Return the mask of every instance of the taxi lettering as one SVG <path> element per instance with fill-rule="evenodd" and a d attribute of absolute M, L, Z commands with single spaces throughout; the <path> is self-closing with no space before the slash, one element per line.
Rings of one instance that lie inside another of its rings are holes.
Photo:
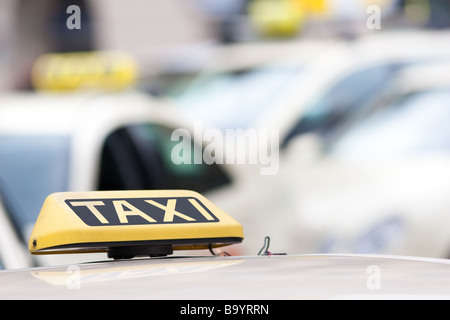
<path fill-rule="evenodd" d="M 139 198 L 117 199 L 70 199 L 65 201 L 72 211 L 86 224 L 90 226 L 115 225 L 157 224 L 178 223 L 194 223 L 215 222 L 219 221 L 206 206 L 197 199 L 192 197 L 177 197 L 175 198 Z"/>

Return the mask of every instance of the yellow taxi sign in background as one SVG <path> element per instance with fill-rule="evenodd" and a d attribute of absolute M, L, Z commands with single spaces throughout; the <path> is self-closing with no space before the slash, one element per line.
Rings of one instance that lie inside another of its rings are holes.
<path fill-rule="evenodd" d="M 137 80 L 138 74 L 136 61 L 129 55 L 123 52 L 107 51 L 96 51 L 92 52 L 54 53 L 44 54 L 37 59 L 33 67 L 31 78 L 33 86 L 36 90 L 47 91 L 69 91 L 89 89 L 92 90 L 120 90 L 132 86 Z"/>
<path fill-rule="evenodd" d="M 328 0 L 252 0 L 249 4 L 249 16 L 256 30 L 264 36 L 277 37 L 289 37 L 296 36 L 307 20 L 311 17 L 315 17 L 326 16 L 330 13 Z"/>
<path fill-rule="evenodd" d="M 200 194 L 186 190 L 151 190 L 149 191 L 119 191 L 73 192 L 56 193 L 49 195 L 45 201 L 35 225 L 29 241 L 29 251 L 33 254 L 66 253 L 108 252 L 108 256 L 115 258 L 132 257 L 138 255 L 147 255 L 154 256 L 171 254 L 174 249 L 207 249 L 241 242 L 243 238 L 242 226 L 235 220 Z"/>

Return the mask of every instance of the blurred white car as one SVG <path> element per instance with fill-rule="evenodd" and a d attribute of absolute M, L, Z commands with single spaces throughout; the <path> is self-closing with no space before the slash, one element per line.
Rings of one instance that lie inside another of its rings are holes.
<path fill-rule="evenodd" d="M 295 214 L 298 198 L 302 196 L 303 180 L 290 172 L 296 170 L 309 171 L 300 164 L 314 155 L 317 144 L 312 140 L 319 139 L 324 143 L 336 135 L 351 120 L 364 114 L 375 104 L 383 101 L 400 90 L 394 86 L 397 74 L 406 68 L 428 62 L 442 60 L 450 56 L 449 36 L 448 32 L 393 32 L 368 35 L 352 42 L 335 42 L 311 55 L 300 56 L 296 61 L 296 51 L 292 51 L 290 57 L 283 56 L 283 61 L 244 73 L 219 77 L 210 82 L 200 82 L 180 98 L 178 109 L 193 122 L 205 121 L 205 125 L 222 129 L 237 128 L 257 130 L 276 130 L 280 137 L 279 170 L 277 174 L 264 176 L 250 166 L 236 165 L 232 168 L 239 172 L 239 180 L 233 184 L 233 188 L 209 195 L 213 201 L 239 219 L 249 234 L 254 236 L 245 244 L 249 250 L 257 250 L 258 243 L 268 234 L 273 238 L 273 246 L 280 252 L 297 253 L 300 248 L 298 242 L 304 240 L 296 229 Z M 302 139 L 301 145 L 292 146 L 290 142 L 309 133 L 314 133 L 313 137 Z M 314 247 L 306 250 L 313 253 L 318 247 Z"/>
<path fill-rule="evenodd" d="M 450 236 L 448 232 L 450 225 L 450 199 L 447 194 L 450 187 L 450 133 L 448 123 L 450 115 L 450 83 L 448 75 L 449 65 L 437 63 L 428 67 L 415 67 L 405 71 L 398 80 L 397 94 L 392 96 L 389 102 L 385 101 L 353 122 L 331 141 L 317 148 L 319 152 L 301 165 L 298 157 L 292 156 L 290 177 L 295 177 L 296 185 L 292 192 L 298 200 L 294 210 L 298 220 L 299 244 L 304 252 L 339 252 L 396 254 L 448 258 L 450 254 Z"/>

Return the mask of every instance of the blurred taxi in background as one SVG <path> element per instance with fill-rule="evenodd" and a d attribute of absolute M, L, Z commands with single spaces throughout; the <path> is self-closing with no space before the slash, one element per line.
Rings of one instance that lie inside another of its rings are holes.
<path fill-rule="evenodd" d="M 299 240 L 305 245 L 302 250 L 313 252 L 319 248 L 309 248 L 294 218 L 298 200 L 303 191 L 310 184 L 290 174 L 292 170 L 309 171 L 302 165 L 316 157 L 318 144 L 314 140 L 331 141 L 349 121 L 363 115 L 375 104 L 383 101 L 400 90 L 395 86 L 396 76 L 406 68 L 450 57 L 447 32 L 399 32 L 387 34 L 370 35 L 351 42 L 329 41 L 309 43 L 294 48 L 275 63 L 238 72 L 205 73 L 172 98 L 184 117 L 193 122 L 204 121 L 205 125 L 225 131 L 230 128 L 251 129 L 276 129 L 280 134 L 280 173 L 273 176 L 263 176 L 248 166 L 235 166 L 240 176 L 239 182 L 235 182 L 232 189 L 224 188 L 210 195 L 214 202 L 238 218 L 248 233 L 257 236 L 245 242 L 248 248 L 256 248 L 258 241 L 268 234 L 272 236 L 274 248 L 281 252 L 297 252 Z M 299 55 L 295 61 L 297 51 Z"/>
<path fill-rule="evenodd" d="M 316 138 L 316 155 L 300 164 L 294 155 L 290 160 L 296 168 L 288 174 L 291 178 L 295 173 L 296 186 L 290 190 L 299 198 L 294 210 L 298 218 L 299 236 L 303 239 L 297 243 L 307 251 L 316 252 L 330 252 L 379 253 L 450 258 L 450 237 L 447 232 L 450 225 L 450 204 L 448 195 L 450 176 L 450 136 L 448 126 L 450 91 L 449 62 L 435 62 L 428 65 L 412 66 L 399 73 L 392 82 L 393 91 L 389 97 L 374 105 L 363 114 L 350 120 L 333 138 L 322 144 Z"/>

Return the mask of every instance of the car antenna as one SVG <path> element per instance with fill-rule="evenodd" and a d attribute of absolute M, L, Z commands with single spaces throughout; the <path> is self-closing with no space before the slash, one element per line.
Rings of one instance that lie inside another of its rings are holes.
<path fill-rule="evenodd" d="M 258 256 L 265 255 L 269 256 L 272 255 L 286 255 L 286 253 L 272 253 L 269 251 L 268 251 L 270 244 L 270 238 L 271 237 L 267 236 L 264 238 L 264 242 L 263 246 L 258 253 Z"/>

